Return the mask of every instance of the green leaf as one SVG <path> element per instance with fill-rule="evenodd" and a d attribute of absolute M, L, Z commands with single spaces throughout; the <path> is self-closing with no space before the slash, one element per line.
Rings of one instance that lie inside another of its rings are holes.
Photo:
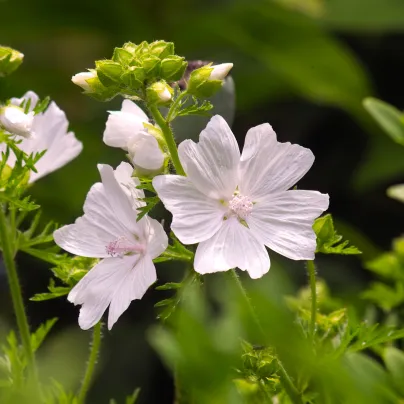
<path fill-rule="evenodd" d="M 404 284 L 401 282 L 396 283 L 395 287 L 392 287 L 385 284 L 379 282 L 375 282 L 365 291 L 361 295 L 361 297 L 374 303 L 385 311 L 388 312 L 404 303 Z"/>
<path fill-rule="evenodd" d="M 32 301 L 43 301 L 61 297 L 62 296 L 64 296 L 68 294 L 72 288 L 70 287 L 55 286 L 55 282 L 52 278 L 48 287 L 49 293 L 42 293 L 36 294 L 32 297 L 29 299 Z"/>
<path fill-rule="evenodd" d="M 178 289 L 182 287 L 182 284 L 180 283 L 169 282 L 163 285 L 159 286 L 158 286 L 154 289 L 158 290 L 171 290 Z"/>
<path fill-rule="evenodd" d="M 159 197 L 157 196 L 153 196 L 151 197 L 146 197 L 141 199 L 141 201 L 145 202 L 147 204 L 144 206 L 140 207 L 137 209 L 139 213 L 137 217 L 137 221 L 139 221 L 155 207 L 160 201 Z"/>
<path fill-rule="evenodd" d="M 333 220 L 331 214 L 325 215 L 316 219 L 313 225 L 313 230 L 315 231 L 317 238 L 317 248 L 316 253 L 334 254 L 351 255 L 358 254 L 362 253 L 354 246 L 349 246 L 349 240 L 342 241 L 342 236 L 337 234 L 333 224 Z"/>
<path fill-rule="evenodd" d="M 194 96 L 193 98 L 193 104 L 177 112 L 177 117 L 184 116 L 194 115 L 203 116 L 209 116 L 212 115 L 208 112 L 213 109 L 213 104 L 210 102 L 206 100 L 201 103 L 198 103 L 198 101 Z"/>
<path fill-rule="evenodd" d="M 31 335 L 31 343 L 32 349 L 35 353 L 40 346 L 51 329 L 58 319 L 56 318 L 55 318 L 47 320 L 43 325 L 42 323 L 38 329 L 33 333 Z"/>
<path fill-rule="evenodd" d="M 125 404 L 134 404 L 136 403 L 138 398 L 140 394 L 141 389 L 140 388 L 136 388 L 132 394 L 132 395 L 126 397 L 126 399 Z"/>
<path fill-rule="evenodd" d="M 50 97 L 48 96 L 42 100 L 38 102 L 33 110 L 35 114 L 38 114 L 44 112 L 47 108 L 49 104 L 50 100 Z"/>
<path fill-rule="evenodd" d="M 403 113 L 391 105 L 380 100 L 373 98 L 367 98 L 362 102 L 365 108 L 376 121 L 383 130 L 397 143 L 404 145 L 404 117 Z"/>
<path fill-rule="evenodd" d="M 397 389 L 399 390 L 402 395 L 404 395 L 404 387 L 403 383 L 404 377 L 404 353 L 398 349 L 392 346 L 390 347 L 386 347 L 383 352 L 383 358 L 387 368 L 389 372 L 392 376 Z"/>

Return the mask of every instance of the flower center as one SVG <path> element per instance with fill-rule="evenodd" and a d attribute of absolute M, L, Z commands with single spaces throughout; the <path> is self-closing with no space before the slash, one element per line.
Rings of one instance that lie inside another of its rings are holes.
<path fill-rule="evenodd" d="M 251 199 L 249 197 L 238 194 L 235 194 L 231 200 L 229 202 L 229 207 L 230 211 L 241 219 L 246 219 L 247 217 L 251 212 L 253 208 L 253 203 Z"/>
<path fill-rule="evenodd" d="M 139 243 L 139 244 L 129 240 L 125 237 L 119 237 L 119 238 L 109 243 L 106 247 L 106 252 L 112 257 L 122 257 L 126 255 L 139 254 L 143 253 L 145 250 L 145 246 Z"/>

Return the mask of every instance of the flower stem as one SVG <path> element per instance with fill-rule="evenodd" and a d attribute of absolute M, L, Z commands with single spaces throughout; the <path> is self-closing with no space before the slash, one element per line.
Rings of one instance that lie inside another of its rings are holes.
<path fill-rule="evenodd" d="M 303 404 L 301 397 L 297 389 L 294 385 L 292 380 L 283 366 L 278 357 L 277 360 L 281 376 L 280 380 L 283 387 L 293 403 L 296 404 Z M 242 295 L 257 326 L 261 332 L 265 338 L 265 334 L 258 317 L 245 288 L 244 287 L 235 269 L 231 269 L 230 272 L 238 287 Z"/>
<path fill-rule="evenodd" d="M 101 321 L 94 326 L 90 352 L 89 358 L 85 374 L 82 383 L 78 398 L 78 404 L 84 404 L 88 392 L 92 381 L 92 378 L 97 361 L 99 353 L 101 342 L 101 330 L 102 326 Z"/>
<path fill-rule="evenodd" d="M 3 259 L 7 274 L 14 309 L 20 336 L 29 371 L 33 381 L 36 385 L 38 382 L 38 378 L 33 350 L 32 349 L 30 333 L 28 322 L 23 301 L 21 288 L 18 277 L 17 270 L 14 259 L 14 249 L 10 241 L 14 239 L 12 234 L 8 231 L 8 226 L 6 217 L 2 206 L 0 208 L 0 236 Z"/>
<path fill-rule="evenodd" d="M 173 133 L 169 125 L 164 118 L 156 105 L 148 105 L 149 109 L 152 116 L 155 121 L 161 129 L 167 145 L 171 158 L 173 164 L 177 174 L 180 175 L 185 176 L 185 173 L 179 158 L 177 147 L 174 137 Z"/>
<path fill-rule="evenodd" d="M 307 261 L 307 269 L 310 283 L 311 295 L 311 319 L 309 331 L 311 337 L 313 337 L 315 332 L 316 326 L 317 303 L 316 279 L 316 271 L 314 263 L 315 262 L 311 260 Z"/>
<path fill-rule="evenodd" d="M 170 123 L 173 119 L 173 114 L 175 114 L 177 108 L 181 100 L 188 95 L 186 90 L 182 92 L 181 92 L 174 102 L 172 104 L 167 114 L 166 119 L 165 119 L 167 123 Z"/>

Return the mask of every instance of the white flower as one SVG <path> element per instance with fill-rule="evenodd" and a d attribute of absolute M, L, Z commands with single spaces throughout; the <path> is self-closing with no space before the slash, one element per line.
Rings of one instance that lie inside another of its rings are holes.
<path fill-rule="evenodd" d="M 3 125 L 4 129 L 12 134 L 24 137 L 25 138 L 29 138 L 33 135 L 32 130 L 33 123 L 34 117 L 34 112 L 29 112 L 26 114 L 23 109 L 14 105 L 10 105 L 5 107 L 0 108 L 0 124 Z"/>
<path fill-rule="evenodd" d="M 32 138 L 22 140 L 18 147 L 28 154 L 36 152 L 47 151 L 45 153 L 35 165 L 37 173 L 31 172 L 29 183 L 31 183 L 48 174 L 60 168 L 78 156 L 82 149 L 82 143 L 76 139 L 75 135 L 71 132 L 67 132 L 69 123 L 64 112 L 52 101 L 46 111 L 38 114 L 33 117 L 32 129 L 35 134 Z M 21 99 L 15 98 L 11 99 L 12 104 L 19 105 L 25 100 L 30 100 L 30 114 L 38 101 L 38 96 L 33 92 L 29 90 Z M 7 162 L 10 166 L 14 166 L 15 162 L 15 155 L 11 153 Z M 5 145 L 0 143 L 0 151 L 5 151 Z"/>
<path fill-rule="evenodd" d="M 166 249 L 168 242 L 167 237 L 161 224 L 152 218 L 143 217 L 138 223 L 136 207 L 140 207 L 139 197 L 144 197 L 144 192 L 135 188 L 139 183 L 131 177 L 133 169 L 128 163 L 122 163 L 115 171 L 109 165 L 98 165 L 103 183 L 94 184 L 88 193 L 84 206 L 84 215 L 76 220 L 74 224 L 62 227 L 54 233 L 55 242 L 64 249 L 79 256 L 101 258 L 102 260 L 87 273 L 71 291 L 67 297 L 70 302 L 81 305 L 79 320 L 79 324 L 82 329 L 88 329 L 95 325 L 109 306 L 108 327 L 110 329 L 129 305 L 132 300 L 141 299 L 147 290 L 156 280 L 156 271 L 152 259 L 156 258 Z"/>
<path fill-rule="evenodd" d="M 298 145 L 277 142 L 275 133 L 268 123 L 253 128 L 248 131 L 241 156 L 235 137 L 222 117 L 214 116 L 200 136 L 199 144 L 187 139 L 179 145 L 179 156 L 187 176 L 168 175 L 154 177 L 153 185 L 165 206 L 173 215 L 172 230 L 183 244 L 199 243 L 194 260 L 195 270 L 201 274 L 223 271 L 236 267 L 248 271 L 252 278 L 259 278 L 269 270 L 270 262 L 265 246 L 291 259 L 300 260 L 313 260 L 316 247 L 316 237 L 312 229 L 313 222 L 329 205 L 329 196 L 315 191 L 288 190 L 301 179 L 313 163 L 314 157 L 311 151 Z"/>
<path fill-rule="evenodd" d="M 110 111 L 103 137 L 104 143 L 112 147 L 118 147 L 128 151 L 135 168 L 147 171 L 154 172 L 159 171 L 162 167 L 164 163 L 164 155 L 159 146 L 155 137 L 146 131 L 144 124 L 150 123 L 147 115 L 133 102 L 129 100 L 123 100 L 121 111 Z"/>
<path fill-rule="evenodd" d="M 233 67 L 233 63 L 221 63 L 223 64 L 215 65 L 211 66 L 213 69 L 210 74 L 209 78 L 212 80 L 224 80 L 230 71 Z"/>
<path fill-rule="evenodd" d="M 75 84 L 82 88 L 83 90 L 87 92 L 91 92 L 92 90 L 90 86 L 87 81 L 88 80 L 97 77 L 97 76 L 96 72 L 82 72 L 73 76 L 71 80 Z"/>

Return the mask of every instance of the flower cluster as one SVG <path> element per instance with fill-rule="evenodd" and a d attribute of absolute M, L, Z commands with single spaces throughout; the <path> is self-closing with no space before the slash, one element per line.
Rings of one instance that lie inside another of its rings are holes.
<path fill-rule="evenodd" d="M 161 41 L 151 43 L 143 42 L 138 45 L 127 43 L 114 51 L 112 59 L 96 62 L 96 68 L 73 76 L 72 81 L 83 88 L 85 93 L 104 101 L 121 94 L 125 97 L 120 111 L 110 111 L 103 136 L 106 145 L 123 149 L 127 154 L 129 162 L 123 162 L 114 170 L 110 165 L 98 164 L 102 182 L 92 185 L 84 204 L 84 214 L 71 225 L 64 226 L 54 232 L 54 240 L 63 249 L 78 256 L 92 258 L 97 262 L 70 290 L 68 301 L 81 306 L 78 325 L 87 330 L 99 322 L 109 307 L 108 325 L 110 329 L 133 300 L 140 299 L 158 278 L 153 260 L 165 254 L 169 244 L 163 225 L 148 215 L 159 200 L 172 215 L 171 229 L 188 258 L 192 257 L 194 270 L 201 275 L 238 268 L 249 273 L 251 278 L 259 278 L 269 271 L 270 261 L 267 248 L 293 260 L 313 260 L 316 247 L 316 237 L 312 227 L 314 220 L 328 208 L 328 195 L 313 191 L 291 189 L 313 165 L 314 157 L 310 150 L 298 145 L 278 142 L 274 131 L 268 123 L 249 129 L 241 154 L 236 138 L 222 116 L 214 115 L 199 137 L 199 144 L 187 139 L 177 147 L 170 124 L 177 117 L 188 115 L 204 115 L 213 106 L 204 100 L 219 91 L 233 65 L 229 62 L 217 65 L 206 63 L 193 70 L 188 69 L 185 59 L 175 54 L 173 44 Z M 70 161 L 80 153 L 82 145 L 68 129 L 68 122 L 65 115 L 53 101 L 46 109 L 32 91 L 19 98 L 12 99 L 0 109 L 0 123 L 6 136 L 20 137 L 18 147 L 28 155 L 45 152 L 37 162 L 29 180 L 33 182 Z M 11 153 L 6 163 L 12 168 L 15 158 Z M 157 195 L 147 198 L 142 188 Z M 198 245 L 189 250 L 182 245 Z"/>

